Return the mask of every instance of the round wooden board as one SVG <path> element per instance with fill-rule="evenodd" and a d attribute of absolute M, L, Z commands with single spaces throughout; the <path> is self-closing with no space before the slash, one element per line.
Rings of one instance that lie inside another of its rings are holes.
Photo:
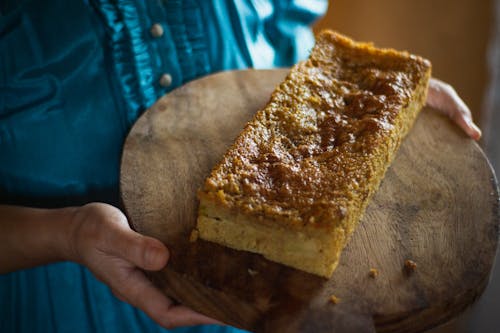
<path fill-rule="evenodd" d="M 497 246 L 499 217 L 497 184 L 492 169 L 480 148 L 445 118 L 430 110 L 424 110 L 406 139 L 341 257 L 340 263 L 331 279 L 327 280 L 271 262 L 258 255 L 234 250 L 201 240 L 193 243 L 188 240 L 196 221 L 198 204 L 195 192 L 253 114 L 266 103 L 274 87 L 285 77 L 287 70 L 221 72 L 187 84 L 161 99 L 140 118 L 131 130 L 124 147 L 121 174 L 121 191 L 124 207 L 132 225 L 137 231 L 160 239 L 170 248 L 171 258 L 166 269 L 150 275 L 154 282 L 171 297 L 201 312 L 237 327 L 260 332 L 300 332 L 363 331 L 400 332 L 421 331 L 447 321 L 476 300 L 487 284 Z M 407 258 L 418 264 L 415 273 L 405 275 L 402 265 Z M 370 267 L 380 271 L 377 278 L 369 277 Z M 342 300 L 335 305 L 328 301 L 332 294 Z"/>

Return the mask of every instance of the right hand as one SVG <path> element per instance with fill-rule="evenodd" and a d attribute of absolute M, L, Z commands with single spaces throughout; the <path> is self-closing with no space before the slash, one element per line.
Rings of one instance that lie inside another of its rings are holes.
<path fill-rule="evenodd" d="M 462 129 L 468 136 L 477 141 L 481 138 L 482 132 L 473 121 L 471 111 L 452 86 L 436 78 L 431 78 L 429 82 L 429 86 L 426 104 L 434 108 L 440 112 L 446 115 Z"/>
<path fill-rule="evenodd" d="M 118 298 L 142 310 L 161 326 L 168 328 L 204 324 L 221 324 L 215 320 L 195 312 L 184 306 L 176 305 L 149 281 L 144 274 L 142 270 L 153 271 L 161 270 L 167 263 L 169 256 L 168 250 L 162 242 L 156 239 L 139 234 L 131 229 L 124 214 L 118 209 L 110 205 L 99 203 L 92 203 L 75 209 L 72 219 L 72 226 L 67 245 L 69 255 L 68 259 L 82 264 L 89 268 L 98 279 L 107 284 Z"/>

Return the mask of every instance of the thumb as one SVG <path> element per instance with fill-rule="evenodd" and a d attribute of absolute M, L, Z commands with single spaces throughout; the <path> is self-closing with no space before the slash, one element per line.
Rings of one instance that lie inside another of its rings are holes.
<path fill-rule="evenodd" d="M 110 253 L 122 258 L 145 270 L 159 270 L 166 266 L 169 256 L 169 252 L 165 245 L 160 241 L 154 238 L 142 235 L 129 228 L 127 221 L 118 223 L 113 223 L 112 228 L 109 232 L 109 241 L 107 246 Z"/>

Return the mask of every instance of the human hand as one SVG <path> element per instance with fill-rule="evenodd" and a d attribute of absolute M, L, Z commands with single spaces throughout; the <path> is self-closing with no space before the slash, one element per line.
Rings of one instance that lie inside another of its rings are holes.
<path fill-rule="evenodd" d="M 476 141 L 480 139 L 482 134 L 480 129 L 473 122 L 471 113 L 468 107 L 458 95 L 452 86 L 444 82 L 434 78 L 430 78 L 427 100 L 427 105 L 436 109 L 446 115 L 455 122 L 458 126 L 464 130 L 467 135 Z"/>
<path fill-rule="evenodd" d="M 126 218 L 120 210 L 110 205 L 99 203 L 92 203 L 75 209 L 73 214 L 71 230 L 68 243 L 69 259 L 81 263 L 90 269 L 97 278 L 109 286 L 117 298 L 130 304 L 142 310 L 162 327 L 170 328 L 202 324 L 213 324 L 218 322 L 181 305 L 176 305 L 159 290 L 147 279 L 142 270 L 155 271 L 162 269 L 167 263 L 169 256 L 168 249 L 159 240 L 139 234 L 130 229 Z"/>

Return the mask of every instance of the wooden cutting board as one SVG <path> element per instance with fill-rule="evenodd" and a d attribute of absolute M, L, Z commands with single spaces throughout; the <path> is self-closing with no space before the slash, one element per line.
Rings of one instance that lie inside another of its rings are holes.
<path fill-rule="evenodd" d="M 478 145 L 467 137 L 446 118 L 431 110 L 424 110 L 401 147 L 381 186 L 342 255 L 339 266 L 329 280 L 295 270 L 267 260 L 258 255 L 229 249 L 206 241 L 189 242 L 189 235 L 195 225 L 198 204 L 196 194 L 204 179 L 253 114 L 266 103 L 275 85 L 285 77 L 287 70 L 254 71 L 250 70 L 218 73 L 190 83 L 163 97 L 138 120 L 129 134 L 124 147 L 121 174 L 121 191 L 124 207 L 132 225 L 137 231 L 160 239 L 170 248 L 171 258 L 167 268 L 150 276 L 156 284 L 170 296 L 194 309 L 237 327 L 260 332 L 320 332 L 345 331 L 416 332 L 435 326 L 448 320 L 462 311 L 479 297 L 487 284 L 498 241 L 499 211 L 497 185 L 491 166 Z M 403 264 L 407 258 L 416 262 L 418 268 L 411 274 L 404 273 Z M 374 279 L 369 276 L 369 268 L 376 268 L 380 274 Z M 337 305 L 329 301 L 331 294 L 341 299 Z"/>

